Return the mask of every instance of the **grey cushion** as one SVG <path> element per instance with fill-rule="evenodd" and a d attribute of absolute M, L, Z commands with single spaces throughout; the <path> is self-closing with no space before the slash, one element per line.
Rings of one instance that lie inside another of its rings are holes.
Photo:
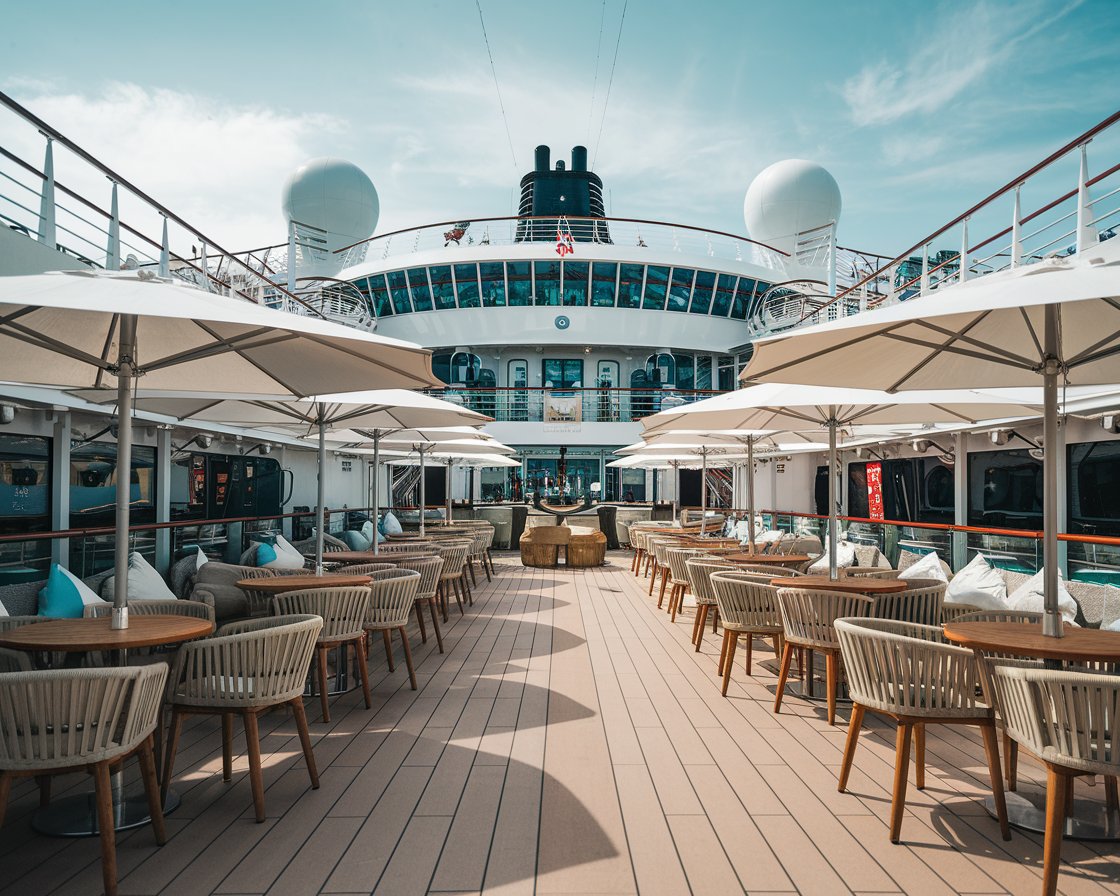
<path fill-rule="evenodd" d="M 34 615 L 38 613 L 38 593 L 46 585 L 46 580 L 0 586 L 0 602 L 11 616 Z"/>
<path fill-rule="evenodd" d="M 216 561 L 210 561 L 197 571 L 191 598 L 210 604 L 214 608 L 216 617 L 220 621 L 249 616 L 249 603 L 246 594 L 236 587 L 236 582 L 247 577 L 255 571 L 250 567 L 224 563 Z"/>
<path fill-rule="evenodd" d="M 197 565 L 197 552 L 192 552 L 173 564 L 168 574 L 168 581 L 173 593 L 180 599 L 188 597 L 193 586 Z"/>
<path fill-rule="evenodd" d="M 366 551 L 371 549 L 371 542 L 358 531 L 354 530 L 346 530 L 341 533 L 340 538 L 347 546 L 348 550 L 359 551 Z"/>

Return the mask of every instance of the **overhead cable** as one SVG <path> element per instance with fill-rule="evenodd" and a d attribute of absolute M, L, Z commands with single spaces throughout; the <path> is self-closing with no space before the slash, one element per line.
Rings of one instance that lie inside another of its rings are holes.
<path fill-rule="evenodd" d="M 476 0 L 476 6 L 478 10 L 485 44 L 489 59 L 498 100 L 500 109 L 515 170 L 520 170 L 516 159 L 516 155 L 507 117 L 503 102 L 491 48 L 489 42 L 480 0 Z"/>
<path fill-rule="evenodd" d="M 624 0 L 622 14 L 620 20 L 618 33 L 607 87 L 599 132 L 595 146 L 595 152 L 593 156 L 592 168 L 594 168 L 605 122 L 606 114 L 617 61 L 625 17 L 628 4 L 628 0 Z"/>

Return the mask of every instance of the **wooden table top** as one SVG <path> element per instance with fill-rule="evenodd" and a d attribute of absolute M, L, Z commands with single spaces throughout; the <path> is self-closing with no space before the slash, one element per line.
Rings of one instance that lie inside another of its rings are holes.
<path fill-rule="evenodd" d="M 324 552 L 323 559 L 324 564 L 336 564 L 341 563 L 350 564 L 380 562 L 388 562 L 387 558 L 392 554 L 403 553 L 406 552 L 391 552 L 379 551 L 376 555 L 372 550 L 362 551 L 345 550 L 341 551 Z M 414 552 L 408 552 L 406 556 L 413 556 L 424 553 L 419 549 Z M 309 559 L 314 560 L 314 554 L 304 554 Z M 435 554 L 434 548 L 428 553 Z"/>
<path fill-rule="evenodd" d="M 439 558 L 439 553 L 435 551 L 425 553 L 415 553 L 393 552 L 385 554 L 380 554 L 372 558 L 370 562 L 381 562 L 393 564 L 399 564 L 403 562 L 412 562 L 427 559 Z"/>
<path fill-rule="evenodd" d="M 348 575 L 341 573 L 318 576 L 312 575 L 287 575 L 239 580 L 235 585 L 242 590 L 257 591 L 269 594 L 279 594 L 291 591 L 318 588 L 345 587 L 369 585 L 371 580 L 369 575 Z"/>
<path fill-rule="evenodd" d="M 176 643 L 208 635 L 215 629 L 208 620 L 172 614 L 162 615 L 130 615 L 128 629 L 110 629 L 111 617 L 53 620 L 29 624 L 0 634 L 0 647 L 30 651 L 46 651 L 75 652 L 128 649 Z"/>
<path fill-rule="evenodd" d="M 943 629 L 948 640 L 961 646 L 990 652 L 1045 659 L 1075 661 L 1120 661 L 1120 632 L 1065 626 L 1063 638 L 1046 637 L 1040 623 L 974 622 L 947 623 Z"/>
<path fill-rule="evenodd" d="M 790 554 L 786 555 L 749 553 L 744 552 L 725 555 L 723 559 L 736 563 L 753 564 L 794 565 L 807 562 L 811 559 L 808 555 L 798 554 Z"/>
<path fill-rule="evenodd" d="M 826 576 L 808 575 L 795 577 L 773 579 L 771 584 L 780 588 L 797 588 L 817 590 L 827 590 L 871 596 L 901 592 L 908 587 L 907 581 L 896 579 L 881 579 L 866 577 L 844 577 L 834 580 Z"/>

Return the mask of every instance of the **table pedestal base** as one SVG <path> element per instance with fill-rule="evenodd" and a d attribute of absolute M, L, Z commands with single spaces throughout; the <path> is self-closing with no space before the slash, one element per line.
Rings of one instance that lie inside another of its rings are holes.
<path fill-rule="evenodd" d="M 1066 820 L 1064 836 L 1069 839 L 1093 841 L 1120 841 L 1120 812 L 1108 809 L 1105 803 L 1082 799 L 1075 799 L 1073 805 L 1073 815 Z M 1037 833 L 1045 833 L 1045 792 L 1033 793 L 1029 796 L 1019 791 L 1006 791 L 1006 798 L 1009 823 L 1018 828 Z M 995 818 L 994 797 L 988 796 L 984 802 L 986 810 Z"/>
<path fill-rule="evenodd" d="M 91 792 L 58 800 L 34 813 L 31 822 L 33 829 L 42 834 L 61 837 L 87 837 L 99 835 L 95 792 Z M 127 830 L 150 824 L 148 801 L 141 782 L 114 794 L 114 807 L 115 831 Z M 164 815 L 169 814 L 180 805 L 180 799 L 175 791 L 169 789 L 164 806 Z"/>
<path fill-rule="evenodd" d="M 818 703 L 827 702 L 827 685 L 825 659 L 814 652 L 806 651 L 806 679 L 802 682 L 797 676 L 796 657 L 794 658 L 785 687 L 785 697 L 795 697 Z M 841 675 L 837 690 L 837 705 L 850 705 L 851 700 L 848 691 L 845 677 Z M 776 660 L 764 660 L 761 665 L 776 676 L 780 673 L 780 662 Z M 811 661 L 814 674 L 810 675 L 809 662 Z"/>

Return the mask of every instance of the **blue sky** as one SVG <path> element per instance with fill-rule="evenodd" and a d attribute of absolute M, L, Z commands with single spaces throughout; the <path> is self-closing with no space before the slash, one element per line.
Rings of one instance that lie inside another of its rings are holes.
<path fill-rule="evenodd" d="M 789 156 L 813 159 L 833 172 L 844 196 L 841 243 L 873 251 L 898 252 L 1116 109 L 1120 76 L 1120 1 L 978 3 L 629 1 L 605 116 L 603 110 L 624 0 L 570 0 L 561 4 L 486 0 L 481 2 L 509 128 L 507 139 L 476 6 L 467 0 L 404 3 L 69 3 L 8 5 L 0 45 L 0 85 L 12 96 L 232 249 L 283 240 L 278 194 L 285 175 L 306 158 L 334 154 L 364 167 L 381 194 L 381 231 L 432 221 L 511 213 L 517 181 L 531 166 L 533 145 L 549 143 L 556 158 L 585 142 L 617 216 L 654 218 L 743 233 L 742 197 L 752 178 L 770 163 Z M 0 121 L 0 144 L 21 148 L 26 136 Z M 1053 173 L 1062 190 L 1073 187 L 1073 171 Z"/>

